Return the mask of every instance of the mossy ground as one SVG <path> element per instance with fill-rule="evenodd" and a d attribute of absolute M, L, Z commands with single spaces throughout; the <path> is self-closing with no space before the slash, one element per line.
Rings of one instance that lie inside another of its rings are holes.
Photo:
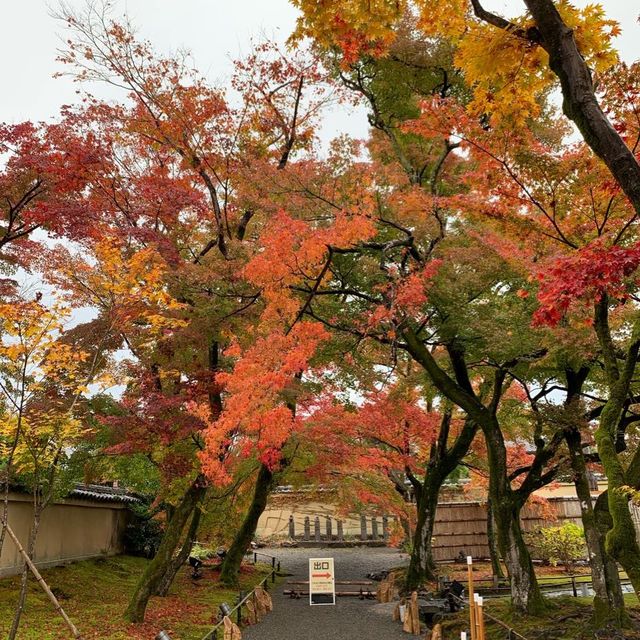
<path fill-rule="evenodd" d="M 86 638 L 99 638 L 103 640 L 152 640 L 162 628 L 178 640 L 192 640 L 204 636 L 215 623 L 221 602 L 235 603 L 238 592 L 224 588 L 217 582 L 217 570 L 206 568 L 202 579 L 193 581 L 189 567 L 185 567 L 180 571 L 168 596 L 164 598 L 154 597 L 149 604 L 145 624 L 128 624 L 121 618 L 136 582 L 144 569 L 147 559 L 124 556 L 86 561 L 48 570 L 42 574 L 60 601 L 66 612 Z M 68 630 L 35 580 L 30 579 L 27 601 L 18 636 L 20 640 L 56 640 L 70 637 Z M 0 637 L 7 636 L 19 590 L 19 576 L 0 580 Z M 270 565 L 243 565 L 240 581 L 240 589 L 251 590 L 270 570 Z"/>
<path fill-rule="evenodd" d="M 640 640 L 640 604 L 635 594 L 625 594 L 625 600 L 630 621 L 630 627 L 619 632 L 596 629 L 592 624 L 593 607 L 591 598 L 565 596 L 545 599 L 546 609 L 542 616 L 524 616 L 512 610 L 509 597 L 492 598 L 485 600 L 485 612 L 504 622 L 528 640 Z M 446 617 L 443 623 L 444 640 L 459 640 L 461 631 L 469 631 L 468 611 L 465 610 L 456 615 Z M 553 584 L 567 588 L 568 576 L 562 567 L 537 566 L 536 571 L 539 580 L 546 586 Z M 449 579 L 456 579 L 467 585 L 467 566 L 458 564 L 446 564 L 439 567 L 441 575 Z M 491 582 L 491 563 L 477 562 L 474 565 L 474 579 L 486 586 Z M 487 619 L 486 630 L 487 640 L 505 640 L 508 636 L 505 628 Z M 576 567 L 571 574 L 576 576 L 576 583 L 590 581 L 589 567 Z M 396 578 L 401 584 L 404 571 L 400 569 Z M 437 586 L 431 583 L 430 588 L 435 591 Z"/>
<path fill-rule="evenodd" d="M 640 611 L 637 598 L 629 593 L 626 599 L 631 620 L 629 629 L 619 632 L 595 629 L 591 624 L 592 610 L 591 598 L 562 597 L 546 600 L 546 612 L 541 616 L 523 616 L 514 612 L 511 608 L 508 599 L 504 598 L 485 601 L 485 609 L 487 613 L 502 621 L 529 640 L 640 640 Z M 464 611 L 454 617 L 447 617 L 443 625 L 444 637 L 455 639 L 460 638 L 460 631 L 468 629 L 468 612 Z M 503 640 L 508 636 L 504 627 L 487 620 L 486 629 L 487 640 Z"/>

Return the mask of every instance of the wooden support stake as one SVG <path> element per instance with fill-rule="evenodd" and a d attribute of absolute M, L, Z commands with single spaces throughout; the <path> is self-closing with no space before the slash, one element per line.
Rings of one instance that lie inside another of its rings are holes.
<path fill-rule="evenodd" d="M 479 626 L 478 624 L 479 634 L 479 640 L 485 640 L 485 623 L 484 616 L 483 597 L 478 596 L 478 605 L 477 609 Z"/>
<path fill-rule="evenodd" d="M 20 554 L 23 558 L 26 564 L 47 595 L 56 610 L 61 616 L 73 634 L 74 638 L 83 639 L 83 637 L 65 612 L 57 599 L 22 546 L 19 540 L 7 522 L 6 522 L 6 531 L 16 546 Z"/>
<path fill-rule="evenodd" d="M 479 614 L 480 612 L 478 606 L 478 594 L 474 592 L 474 632 L 476 640 L 480 640 L 479 627 Z"/>
<path fill-rule="evenodd" d="M 475 613 L 475 606 L 473 582 L 473 562 L 471 556 L 467 556 L 468 578 L 468 591 L 469 613 L 470 626 L 471 640 L 478 640 L 476 636 Z"/>

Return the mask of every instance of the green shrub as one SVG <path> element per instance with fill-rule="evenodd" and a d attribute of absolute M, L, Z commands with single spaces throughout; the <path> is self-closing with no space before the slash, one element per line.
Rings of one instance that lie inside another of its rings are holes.
<path fill-rule="evenodd" d="M 196 542 L 193 546 L 191 551 L 190 556 L 202 560 L 208 560 L 216 557 L 216 552 L 214 549 L 206 547 L 200 543 Z"/>
<path fill-rule="evenodd" d="M 154 557 L 162 539 L 164 528 L 160 521 L 153 517 L 153 513 L 149 510 L 148 505 L 143 504 L 141 505 L 133 505 L 131 510 L 133 514 L 131 521 L 125 529 L 123 540 L 125 553 L 129 555 L 144 557 L 149 559 Z"/>
<path fill-rule="evenodd" d="M 537 556 L 554 566 L 560 564 L 565 567 L 565 571 L 570 572 L 575 562 L 584 557 L 585 545 L 584 530 L 580 527 L 572 523 L 566 523 L 561 526 L 544 528 L 531 536 L 531 543 Z"/>

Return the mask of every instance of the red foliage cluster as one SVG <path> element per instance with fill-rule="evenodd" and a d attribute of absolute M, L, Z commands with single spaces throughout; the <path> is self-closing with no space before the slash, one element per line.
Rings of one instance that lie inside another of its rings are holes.
<path fill-rule="evenodd" d="M 225 408 L 219 419 L 210 421 L 204 433 L 207 449 L 200 456 L 203 471 L 215 484 L 224 484 L 230 480 L 230 468 L 227 460 L 216 452 L 234 449 L 239 460 L 253 455 L 273 470 L 280 464 L 282 447 L 301 420 L 296 414 L 294 399 L 296 395 L 294 387 L 308 366 L 319 344 L 327 338 L 326 330 L 317 323 L 304 322 L 296 324 L 290 332 L 271 332 L 268 336 L 259 338 L 240 355 L 232 372 L 219 374 L 218 379 L 225 389 Z"/>
<path fill-rule="evenodd" d="M 559 258 L 538 275 L 540 282 L 540 289 L 538 295 L 540 306 L 534 317 L 534 323 L 541 325 L 556 325 L 573 303 L 587 303 L 598 301 L 605 293 L 612 298 L 624 301 L 629 292 L 631 283 L 628 279 L 634 275 L 640 265 L 640 242 L 628 247 L 617 246 L 607 247 L 599 242 L 595 242 L 565 257 Z"/>

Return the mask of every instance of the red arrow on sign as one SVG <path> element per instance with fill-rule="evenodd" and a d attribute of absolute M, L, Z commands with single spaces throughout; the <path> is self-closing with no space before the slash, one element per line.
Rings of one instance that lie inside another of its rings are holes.
<path fill-rule="evenodd" d="M 332 574 L 328 572 L 327 573 L 319 574 L 312 574 L 312 577 L 319 577 L 330 578 Z"/>

